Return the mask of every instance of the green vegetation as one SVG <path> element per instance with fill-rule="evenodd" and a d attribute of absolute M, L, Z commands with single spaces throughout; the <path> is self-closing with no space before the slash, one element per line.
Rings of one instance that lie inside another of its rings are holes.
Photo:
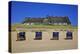
<path fill-rule="evenodd" d="M 15 24 L 11 26 L 12 28 L 12 30 L 16 30 L 16 28 L 21 28 L 19 27 L 24 28 L 30 29 L 33 28 L 42 28 L 55 29 L 77 29 L 77 27 L 74 27 L 70 25 L 65 25 L 67 26 L 61 25 L 47 25 L 41 24 L 35 25 L 31 25 L 19 24 Z"/>

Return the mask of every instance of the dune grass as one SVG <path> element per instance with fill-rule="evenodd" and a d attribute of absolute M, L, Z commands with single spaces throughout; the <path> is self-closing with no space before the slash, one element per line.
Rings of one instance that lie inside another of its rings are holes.
<path fill-rule="evenodd" d="M 77 29 L 77 27 L 74 27 L 70 25 L 64 25 L 66 26 L 62 25 L 46 25 L 42 24 L 36 25 L 31 25 L 19 24 L 13 24 L 15 25 L 11 25 L 12 29 L 12 30 L 16 30 L 15 29 L 20 27 L 23 28 L 31 29 L 32 28 L 43 28 L 54 29 L 58 28 L 59 29 Z"/>

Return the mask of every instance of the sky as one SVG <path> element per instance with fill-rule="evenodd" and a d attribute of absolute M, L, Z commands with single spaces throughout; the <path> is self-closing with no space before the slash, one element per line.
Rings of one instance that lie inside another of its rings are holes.
<path fill-rule="evenodd" d="M 60 4 L 58 4 L 52 3 L 54 4 L 48 3 L 40 3 L 26 2 L 12 1 L 11 8 L 11 23 L 13 24 L 17 23 L 21 23 L 25 18 L 26 17 L 46 17 L 47 15 L 52 16 L 68 16 L 70 20 L 72 25 L 75 26 L 79 25 L 78 24 L 78 6 L 76 5 Z"/>

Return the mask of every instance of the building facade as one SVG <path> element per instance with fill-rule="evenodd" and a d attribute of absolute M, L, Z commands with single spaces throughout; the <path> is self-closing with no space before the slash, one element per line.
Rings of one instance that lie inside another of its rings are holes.
<path fill-rule="evenodd" d="M 35 28 L 37 29 L 31 29 L 21 28 L 19 29 L 19 28 L 15 30 L 17 31 L 13 31 L 11 32 L 11 36 L 12 42 L 11 40 L 12 47 L 11 45 L 12 52 L 16 53 L 17 52 L 32 52 L 39 51 L 43 51 L 47 50 L 45 51 L 49 50 L 47 51 L 52 50 L 60 50 L 69 49 L 73 49 L 77 48 L 77 30 L 73 30 L 69 29 L 70 31 L 65 30 L 63 29 L 64 30 L 58 29 L 42 29 L 44 28 L 39 29 Z"/>

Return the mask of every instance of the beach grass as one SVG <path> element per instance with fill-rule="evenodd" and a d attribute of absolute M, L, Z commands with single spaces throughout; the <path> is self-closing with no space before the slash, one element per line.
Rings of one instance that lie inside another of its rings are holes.
<path fill-rule="evenodd" d="M 56 28 L 61 29 L 77 29 L 79 27 L 75 26 L 76 27 L 69 25 L 43 25 L 45 24 L 34 25 L 36 24 L 32 25 L 20 24 L 15 24 L 11 25 L 12 30 L 15 30 L 17 28 L 25 28 L 29 29 L 34 28 L 43 28 L 54 29 L 58 29 Z"/>

